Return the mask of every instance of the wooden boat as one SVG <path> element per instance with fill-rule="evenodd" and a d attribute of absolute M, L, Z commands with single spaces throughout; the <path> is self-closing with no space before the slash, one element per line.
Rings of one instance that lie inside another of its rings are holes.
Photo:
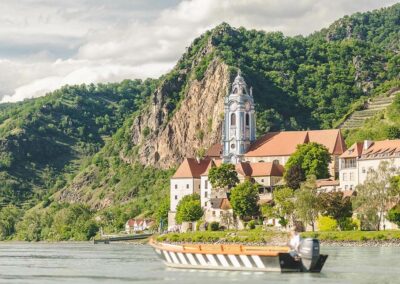
<path fill-rule="evenodd" d="M 252 246 L 231 244 L 188 244 L 176 245 L 156 242 L 155 240 L 151 239 L 149 244 L 154 248 L 157 254 L 161 257 L 167 266 L 177 268 L 204 269 L 230 270 L 249 271 L 261 271 L 298 272 L 320 272 L 328 256 L 319 254 L 319 241 L 316 239 L 303 239 L 298 256 L 293 257 L 288 246 Z"/>

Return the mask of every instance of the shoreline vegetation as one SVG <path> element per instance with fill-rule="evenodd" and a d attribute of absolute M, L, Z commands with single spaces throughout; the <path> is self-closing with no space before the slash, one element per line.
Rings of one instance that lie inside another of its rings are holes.
<path fill-rule="evenodd" d="M 288 232 L 268 231 L 256 230 L 230 231 L 203 231 L 180 233 L 170 233 L 157 236 L 156 240 L 160 242 L 177 243 L 213 243 L 228 244 L 226 243 L 261 245 L 287 245 L 289 238 Z M 316 238 L 320 240 L 322 246 L 339 246 L 343 247 L 362 246 L 368 247 L 377 246 L 400 246 L 400 230 L 387 230 L 385 231 L 331 231 L 305 232 L 301 233 L 302 238 Z"/>

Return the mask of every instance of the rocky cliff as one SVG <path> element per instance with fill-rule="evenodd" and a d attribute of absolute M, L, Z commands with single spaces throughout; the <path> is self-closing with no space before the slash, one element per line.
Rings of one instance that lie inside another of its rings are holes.
<path fill-rule="evenodd" d="M 228 66 L 216 58 L 211 61 L 204 75 L 203 79 L 199 81 L 193 78 L 189 79 L 186 90 L 177 108 L 170 114 L 168 110 L 168 97 L 165 93 L 169 91 L 163 84 L 152 97 L 152 105 L 143 113 L 138 116 L 134 121 L 132 129 L 132 143 L 139 146 L 137 159 L 143 164 L 148 165 L 153 165 L 157 167 L 166 168 L 181 162 L 184 157 L 194 157 L 197 152 L 207 148 L 213 144 L 219 142 L 221 138 L 221 124 L 223 117 L 223 107 L 224 97 L 228 89 L 229 81 L 229 75 Z"/>

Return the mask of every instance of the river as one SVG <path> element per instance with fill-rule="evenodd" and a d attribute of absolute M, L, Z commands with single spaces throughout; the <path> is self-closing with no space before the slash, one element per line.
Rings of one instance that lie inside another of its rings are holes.
<path fill-rule="evenodd" d="M 0 243 L 0 283 L 143 283 L 206 283 L 210 284 L 229 283 L 246 283 L 250 284 L 265 283 L 400 283 L 400 247 L 322 247 L 322 252 L 330 255 L 321 274 L 294 273 L 284 274 L 274 272 L 270 273 L 259 273 L 189 270 L 182 270 L 166 268 L 149 246 L 128 244 L 95 245 L 88 243 Z"/>

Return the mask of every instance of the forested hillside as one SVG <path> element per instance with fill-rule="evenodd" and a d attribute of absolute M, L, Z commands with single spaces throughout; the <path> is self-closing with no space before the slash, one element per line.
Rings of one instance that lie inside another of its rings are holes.
<path fill-rule="evenodd" d="M 50 217 L 60 210 L 68 211 L 72 217 L 82 211 L 86 219 L 77 225 L 91 226 L 90 220 L 94 214 L 100 214 L 103 226 L 123 226 L 123 219 L 141 214 L 153 215 L 161 201 L 168 200 L 168 181 L 174 167 L 186 156 L 202 155 L 207 147 L 220 140 L 224 96 L 239 67 L 248 85 L 252 86 L 256 104 L 258 134 L 271 130 L 334 128 L 345 115 L 357 108 L 362 100 L 380 94 L 399 85 L 400 61 L 400 3 L 391 7 L 345 17 L 337 21 L 327 28 L 308 36 L 288 37 L 279 32 L 270 33 L 242 28 L 236 29 L 224 23 L 196 39 L 171 71 L 157 80 L 127 81 L 117 84 L 65 87 L 45 97 L 0 107 L 0 197 L 3 204 L 27 202 L 26 208 L 42 200 L 37 208 L 45 208 L 29 212 L 31 221 L 44 218 L 47 222 L 37 221 L 39 232 L 32 238 L 22 234 L 25 239 L 51 238 L 52 233 L 58 239 L 72 238 L 74 234 L 55 227 L 56 221 Z M 366 137 L 368 133 L 355 130 L 349 135 L 348 141 Z M 29 221 L 20 224 L 21 232 L 27 231 Z M 68 203 L 86 204 L 83 208 L 69 207 Z M 68 228 L 74 217 L 62 221 Z M 394 108 L 389 114 L 398 112 Z M 386 134 L 373 136 L 382 138 Z"/>
<path fill-rule="evenodd" d="M 149 95 L 153 92 L 156 81 L 152 80 L 143 81 L 137 80 L 133 81 L 127 80 L 117 84 L 108 84 L 73 86 L 66 86 L 42 98 L 28 100 L 20 103 L 6 105 L 0 112 L 0 204 L 18 204 L 29 201 L 28 206 L 34 204 L 58 189 L 63 188 L 78 169 L 83 160 L 99 151 L 108 137 L 113 134 L 134 111 L 147 102 Z"/>

